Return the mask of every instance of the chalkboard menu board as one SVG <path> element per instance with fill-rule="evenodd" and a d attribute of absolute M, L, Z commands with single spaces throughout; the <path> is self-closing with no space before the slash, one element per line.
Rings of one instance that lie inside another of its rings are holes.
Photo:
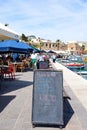
<path fill-rule="evenodd" d="M 39 69 L 48 69 L 48 65 L 49 67 L 48 62 L 44 61 L 40 61 L 39 64 Z"/>
<path fill-rule="evenodd" d="M 34 72 L 33 81 L 34 79 L 33 90 L 33 94 L 32 111 L 32 124 L 35 125 L 63 125 L 63 74 L 62 70 L 60 70 L 56 71 L 56 70 L 41 69 L 39 70 L 35 70 Z"/>

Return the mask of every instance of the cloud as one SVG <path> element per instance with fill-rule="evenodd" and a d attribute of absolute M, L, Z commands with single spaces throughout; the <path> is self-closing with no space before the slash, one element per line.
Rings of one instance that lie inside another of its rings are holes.
<path fill-rule="evenodd" d="M 6 23 L 8 23 L 10 28 L 11 28 L 15 31 L 21 34 L 23 33 L 27 35 L 35 34 L 36 36 L 49 39 L 51 40 L 55 40 L 60 39 L 64 41 L 73 40 L 86 40 L 87 28 L 86 22 L 87 20 L 87 13 L 86 15 L 87 9 L 87 4 L 86 0 L 72 0 L 74 1 L 68 0 L 45 0 L 47 1 L 35 0 L 30 1 L 28 0 L 17 0 L 19 1 L 11 0 L 7 0 L 4 2 L 1 0 L 0 3 L 1 4 L 0 9 L 0 14 L 1 18 L 0 21 L 5 24 Z"/>

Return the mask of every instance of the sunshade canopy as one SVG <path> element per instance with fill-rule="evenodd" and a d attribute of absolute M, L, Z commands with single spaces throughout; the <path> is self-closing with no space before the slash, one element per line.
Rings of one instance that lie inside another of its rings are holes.
<path fill-rule="evenodd" d="M 30 46 L 32 47 L 34 52 L 37 53 L 39 53 L 41 51 L 32 45 Z"/>
<path fill-rule="evenodd" d="M 48 53 L 55 53 L 55 51 L 51 50 L 49 50 Z"/>
<path fill-rule="evenodd" d="M 7 40 L 0 42 L 0 53 L 7 52 L 20 53 L 28 53 L 29 51 L 33 51 L 33 48 L 26 43 L 17 41 L 15 40 Z"/>

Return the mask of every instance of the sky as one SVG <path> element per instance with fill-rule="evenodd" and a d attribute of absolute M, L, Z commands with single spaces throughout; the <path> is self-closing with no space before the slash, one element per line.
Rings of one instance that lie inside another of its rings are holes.
<path fill-rule="evenodd" d="M 5 24 L 9 24 L 9 28 L 20 34 L 20 35 L 24 34 L 27 36 L 34 35 L 41 38 L 53 41 L 55 41 L 59 39 L 64 42 L 73 41 L 87 41 L 87 0 L 4 0 L 0 0 L 0 23 Z"/>

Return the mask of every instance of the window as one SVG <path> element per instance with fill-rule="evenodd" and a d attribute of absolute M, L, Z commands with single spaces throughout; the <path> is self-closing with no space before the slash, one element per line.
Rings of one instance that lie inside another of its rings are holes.
<path fill-rule="evenodd" d="M 47 42 L 46 45 L 47 46 L 48 46 Z"/>
<path fill-rule="evenodd" d="M 71 47 L 71 50 L 73 50 L 73 47 Z"/>

